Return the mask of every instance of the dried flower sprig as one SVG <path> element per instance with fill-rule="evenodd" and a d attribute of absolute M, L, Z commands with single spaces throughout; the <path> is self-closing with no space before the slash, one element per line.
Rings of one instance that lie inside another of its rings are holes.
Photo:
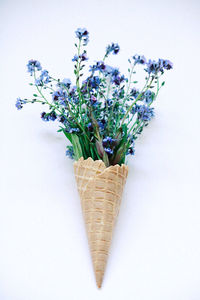
<path fill-rule="evenodd" d="M 83 156 L 84 160 L 91 156 L 94 160 L 100 159 L 103 160 L 106 166 L 125 163 L 126 155 L 135 153 L 135 141 L 138 136 L 149 123 L 154 115 L 154 110 L 151 106 L 156 99 L 161 88 L 165 82 L 160 83 L 160 79 L 165 70 L 170 70 L 173 66 L 169 60 L 161 59 L 157 61 L 148 60 L 142 55 L 134 55 L 129 59 L 128 78 L 120 73 L 119 69 L 112 67 L 105 62 L 109 55 L 119 53 L 120 49 L 119 45 L 115 43 L 108 45 L 104 56 L 102 60 L 97 62 L 89 67 L 90 76 L 81 81 L 85 64 L 88 60 L 86 48 L 89 40 L 89 32 L 84 28 L 78 28 L 75 33 L 78 41 L 75 45 L 77 52 L 72 60 L 74 63 L 75 85 L 73 85 L 71 80 L 66 78 L 62 80 L 53 78 L 48 71 L 42 68 L 40 62 L 36 60 L 30 60 L 27 65 L 28 71 L 33 79 L 31 85 L 35 86 L 37 92 L 33 94 L 33 100 L 17 98 L 16 106 L 19 110 L 27 103 L 34 103 L 36 102 L 47 105 L 48 111 L 40 113 L 43 121 L 53 121 L 57 120 L 60 124 L 59 132 L 63 132 L 71 144 L 67 148 L 66 155 L 76 160 Z M 145 74 L 145 83 L 141 90 L 135 88 L 137 82 L 131 78 L 135 75 L 137 66 L 143 66 Z"/>

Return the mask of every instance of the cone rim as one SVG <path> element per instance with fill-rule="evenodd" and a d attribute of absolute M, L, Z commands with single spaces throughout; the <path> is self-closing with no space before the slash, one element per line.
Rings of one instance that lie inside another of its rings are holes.
<path fill-rule="evenodd" d="M 104 165 L 105 169 L 101 172 L 105 172 L 104 171 L 109 169 L 114 170 L 120 168 L 126 168 L 128 171 L 128 165 L 124 164 L 118 165 L 120 164 L 111 165 L 107 167 L 106 166 L 104 162 L 102 161 L 104 160 L 93 160 L 93 158 L 91 157 L 87 157 L 89 158 L 85 159 L 83 157 L 79 158 L 76 162 L 75 160 L 74 164 L 75 165 L 81 162 L 85 162 L 89 161 L 87 162 L 91 161 L 95 163 L 96 161 L 97 163 L 100 162 Z"/>

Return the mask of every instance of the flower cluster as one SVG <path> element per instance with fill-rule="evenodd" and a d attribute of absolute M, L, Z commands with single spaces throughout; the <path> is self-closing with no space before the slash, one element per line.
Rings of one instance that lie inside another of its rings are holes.
<path fill-rule="evenodd" d="M 87 45 L 89 41 L 89 31 L 88 33 L 87 29 L 83 28 L 78 28 L 75 33 L 76 33 L 77 38 L 81 41 L 83 41 L 83 45 Z"/>
<path fill-rule="evenodd" d="M 43 69 L 42 68 L 40 62 L 36 60 L 29 60 L 27 65 L 28 71 L 32 76 L 33 74 L 35 71 L 35 70 L 39 71 Z"/>
<path fill-rule="evenodd" d="M 105 57 L 106 56 L 107 56 L 112 53 L 113 54 L 115 55 L 118 54 L 119 50 L 120 52 L 120 48 L 118 44 L 116 43 L 112 43 L 112 44 L 107 46 L 106 51 Z"/>
<path fill-rule="evenodd" d="M 108 65 L 107 60 L 110 54 L 118 54 L 120 50 L 118 43 L 112 43 L 106 47 L 106 50 L 102 60 L 97 61 L 89 66 L 89 73 L 86 78 L 83 71 L 88 61 L 87 52 L 85 48 L 89 41 L 89 34 L 86 28 L 78 28 L 75 33 L 76 37 L 79 41 L 75 45 L 77 52 L 72 59 L 74 63 L 75 84 L 69 77 L 62 80 L 53 78 L 46 69 L 43 69 L 39 61 L 35 60 L 29 60 L 27 67 L 33 81 L 29 84 L 36 87 L 36 91 L 31 99 L 25 99 L 17 98 L 16 106 L 20 111 L 25 103 L 40 103 L 46 106 L 47 111 L 41 112 L 41 119 L 46 122 L 53 121 L 57 121 L 60 125 L 58 131 L 63 133 L 70 143 L 67 147 L 66 155 L 76 160 L 82 157 L 86 159 L 90 157 L 103 160 L 106 166 L 124 163 L 127 155 L 134 155 L 135 151 L 135 141 L 138 136 L 154 117 L 154 109 L 152 105 L 156 99 L 159 92 L 164 83 L 160 81 L 165 71 L 172 69 L 173 65 L 169 60 L 164 59 L 152 60 L 148 60 L 142 55 L 137 54 L 128 59 L 129 65 L 127 75 L 122 74 L 118 68 Z M 134 79 L 137 67 L 143 67 L 145 76 L 145 83 L 142 89 Z"/>

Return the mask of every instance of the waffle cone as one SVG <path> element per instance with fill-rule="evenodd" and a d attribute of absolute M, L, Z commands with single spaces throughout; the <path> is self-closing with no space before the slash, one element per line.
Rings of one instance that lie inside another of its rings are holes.
<path fill-rule="evenodd" d="M 106 265 L 114 227 L 119 211 L 123 189 L 125 184 L 128 173 L 128 167 L 125 165 L 120 166 L 118 165 L 106 167 L 102 160 L 93 161 L 90 157 L 86 161 L 82 158 L 74 163 L 74 171 L 78 189 L 81 200 L 81 204 L 88 238 L 96 280 L 97 286 L 101 287 Z"/>

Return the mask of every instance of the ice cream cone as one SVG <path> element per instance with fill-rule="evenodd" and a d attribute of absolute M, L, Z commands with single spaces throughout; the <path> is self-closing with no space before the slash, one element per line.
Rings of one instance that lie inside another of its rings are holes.
<path fill-rule="evenodd" d="M 120 165 L 111 166 L 106 168 L 105 164 L 101 160 L 93 161 L 91 157 L 85 160 L 82 158 L 74 163 L 74 168 L 75 176 L 81 200 L 81 204 L 83 212 L 92 259 L 96 279 L 97 287 L 101 287 L 106 265 L 114 227 L 119 211 L 123 189 L 125 184 L 128 173 L 128 167 L 125 165 L 118 166 Z"/>

